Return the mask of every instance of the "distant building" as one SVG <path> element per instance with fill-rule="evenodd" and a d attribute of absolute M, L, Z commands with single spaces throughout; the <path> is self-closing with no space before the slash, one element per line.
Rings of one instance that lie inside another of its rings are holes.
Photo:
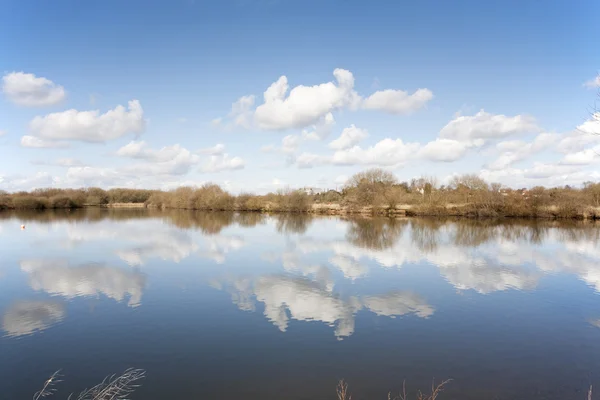
<path fill-rule="evenodd" d="M 299 189 L 308 195 L 312 195 L 319 194 L 325 192 L 321 189 L 312 187 L 306 187 Z"/>

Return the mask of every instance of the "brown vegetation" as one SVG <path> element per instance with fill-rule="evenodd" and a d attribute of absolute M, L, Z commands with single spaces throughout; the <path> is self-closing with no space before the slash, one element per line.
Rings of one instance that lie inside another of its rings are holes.
<path fill-rule="evenodd" d="M 433 382 L 429 393 L 424 393 L 421 391 L 416 392 L 416 400 L 436 400 L 441 393 L 444 389 L 444 387 L 452 380 L 446 380 L 437 385 Z M 344 380 L 340 380 L 336 388 L 336 393 L 339 400 L 352 400 L 352 396 L 349 391 L 348 385 Z M 407 400 L 407 396 L 405 382 L 403 384 L 402 392 L 395 396 L 393 396 L 391 392 L 388 392 L 387 400 Z M 591 387 L 590 392 L 591 394 Z"/>
<path fill-rule="evenodd" d="M 107 376 L 102 382 L 88 389 L 86 389 L 76 395 L 72 393 L 67 399 L 88 400 L 112 400 L 127 399 L 140 386 L 138 382 L 145 378 L 145 371 L 140 369 L 128 369 L 123 374 Z M 33 400 L 39 400 L 54 395 L 57 391 L 56 384 L 62 382 L 61 376 L 58 371 L 53 374 L 44 383 L 41 389 L 33 395 Z"/>
<path fill-rule="evenodd" d="M 302 190 L 286 189 L 264 195 L 244 193 L 234 196 L 215 184 L 206 184 L 199 188 L 183 187 L 170 191 L 156 191 L 133 189 L 117 189 L 105 190 L 98 188 L 76 189 L 38 189 L 31 192 L 0 193 L 0 209 L 69 209 L 87 206 L 121 206 L 134 205 L 160 209 L 181 209 L 194 210 L 304 213 L 308 212 L 330 214 L 360 213 L 364 214 L 490 217 L 575 218 L 600 219 L 600 182 L 586 182 L 581 189 L 567 186 L 552 188 L 536 187 L 529 189 L 510 189 L 495 183 L 489 184 L 476 175 L 470 174 L 454 177 L 448 186 L 439 185 L 434 178 L 425 177 L 406 182 L 399 182 L 391 172 L 380 169 L 371 169 L 352 176 L 340 191 L 330 190 L 322 193 L 310 194 Z"/>

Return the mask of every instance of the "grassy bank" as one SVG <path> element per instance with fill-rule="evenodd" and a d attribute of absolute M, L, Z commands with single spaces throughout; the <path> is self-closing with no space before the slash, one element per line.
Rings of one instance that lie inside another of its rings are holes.
<path fill-rule="evenodd" d="M 330 190 L 316 193 L 311 190 L 284 189 L 263 195 L 244 193 L 234 195 L 215 184 L 207 184 L 200 187 L 183 187 L 170 191 L 127 189 L 104 190 L 99 188 L 73 189 L 40 189 L 30 192 L 0 193 L 0 209 L 68 209 L 90 206 L 166 209 L 177 209 L 221 211 L 278 212 L 327 214 L 331 215 L 358 214 L 427 216 L 548 218 L 600 219 L 600 183 L 588 182 L 579 188 L 569 187 L 510 189 L 494 183 L 488 183 L 474 175 L 457 176 L 447 185 L 440 185 L 432 178 L 421 178 L 406 182 L 399 182 L 392 173 L 379 169 L 371 169 L 352 176 L 341 190 Z"/>

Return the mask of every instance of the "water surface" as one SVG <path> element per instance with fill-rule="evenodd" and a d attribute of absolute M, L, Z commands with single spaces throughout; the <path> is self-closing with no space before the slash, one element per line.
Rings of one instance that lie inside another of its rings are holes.
<path fill-rule="evenodd" d="M 432 379 L 452 378 L 443 399 L 583 399 L 590 384 L 600 384 L 600 229 L 595 224 L 542 221 L 491 221 L 420 219 L 348 219 L 306 216 L 90 209 L 76 212 L 0 213 L 0 319 L 0 392 L 5 399 L 29 399 L 51 373 L 61 368 L 65 380 L 58 386 L 60 397 L 92 385 L 107 374 L 134 367 L 147 369 L 147 378 L 134 399 L 334 399 L 337 379 L 346 378 L 356 399 L 383 399 L 406 380 L 408 392 L 429 387 Z"/>

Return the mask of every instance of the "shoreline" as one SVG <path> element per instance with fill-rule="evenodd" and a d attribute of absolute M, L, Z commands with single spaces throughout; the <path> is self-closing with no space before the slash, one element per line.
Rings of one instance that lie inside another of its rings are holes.
<path fill-rule="evenodd" d="M 214 212 L 237 212 L 271 214 L 278 214 L 282 213 L 341 216 L 376 216 L 393 218 L 412 217 L 449 217 L 474 219 L 493 218 L 559 219 L 584 220 L 600 220 L 600 208 L 589 207 L 581 212 L 566 216 L 560 216 L 559 207 L 554 205 L 543 207 L 535 213 L 522 213 L 515 215 L 509 213 L 493 212 L 482 207 L 478 207 L 473 204 L 451 204 L 435 207 L 424 207 L 417 205 L 404 204 L 397 206 L 392 210 L 388 207 L 380 207 L 374 210 L 371 206 L 359 208 L 346 207 L 336 203 L 324 204 L 312 204 L 310 209 L 301 211 L 297 210 L 284 210 L 276 208 L 269 204 L 265 208 L 259 209 L 204 209 L 161 207 L 149 205 L 142 203 L 113 203 L 102 205 L 88 205 L 84 204 L 82 208 L 140 209 L 167 210 L 180 210 Z"/>

